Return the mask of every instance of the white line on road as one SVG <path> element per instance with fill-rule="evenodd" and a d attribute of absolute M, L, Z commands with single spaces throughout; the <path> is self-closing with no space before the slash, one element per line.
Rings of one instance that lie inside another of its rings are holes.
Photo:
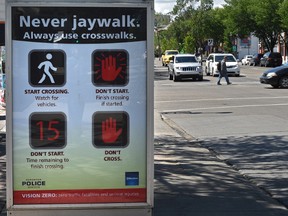
<path fill-rule="evenodd" d="M 213 107 L 197 108 L 184 109 L 170 110 L 164 110 L 160 112 L 164 113 L 178 112 L 189 111 L 194 111 L 203 110 L 216 109 L 239 108 L 257 107 L 261 107 L 278 106 L 288 106 L 288 103 L 284 103 L 286 104 L 264 104 L 252 105 L 248 105 L 232 106 L 227 106 Z"/>
<path fill-rule="evenodd" d="M 217 98 L 205 99 L 201 99 L 185 100 L 177 100 L 161 101 L 155 101 L 155 103 L 174 103 L 185 102 L 189 102 L 206 101 L 217 101 L 234 100 L 255 100 L 272 99 L 288 99 L 288 96 L 280 96 L 278 97 L 253 97 L 237 98 Z"/>

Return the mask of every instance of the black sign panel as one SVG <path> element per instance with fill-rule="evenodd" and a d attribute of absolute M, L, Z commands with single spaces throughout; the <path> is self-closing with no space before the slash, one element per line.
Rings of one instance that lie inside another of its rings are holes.
<path fill-rule="evenodd" d="M 66 116 L 62 113 L 32 113 L 30 117 L 29 125 L 30 129 L 30 145 L 32 148 L 39 149 L 43 149 L 64 148 L 66 144 L 66 138 L 67 134 L 66 129 Z"/>
<path fill-rule="evenodd" d="M 29 82 L 31 86 L 38 87 L 48 87 L 55 86 L 55 87 L 64 85 L 66 80 L 66 57 L 64 51 L 60 50 L 32 50 L 29 55 Z"/>
<path fill-rule="evenodd" d="M 124 50 L 97 50 L 93 53 L 92 60 L 92 80 L 95 86 L 123 86 L 127 85 L 129 80 L 128 65 L 128 53 Z"/>
<path fill-rule="evenodd" d="M 115 8 L 99 7 L 95 8 L 63 7 L 32 7 L 12 7 L 12 30 L 12 40 L 54 43 L 115 43 L 122 42 L 145 41 L 147 38 L 147 31 L 146 27 L 147 23 L 146 18 L 146 8 Z"/>
<path fill-rule="evenodd" d="M 96 112 L 93 116 L 93 145 L 96 147 L 117 148 L 121 147 L 125 147 L 128 145 L 129 137 L 129 120 L 128 113 L 124 112 Z"/>
<path fill-rule="evenodd" d="M 0 46 L 4 46 L 5 44 L 5 24 L 4 23 L 0 23 Z"/>

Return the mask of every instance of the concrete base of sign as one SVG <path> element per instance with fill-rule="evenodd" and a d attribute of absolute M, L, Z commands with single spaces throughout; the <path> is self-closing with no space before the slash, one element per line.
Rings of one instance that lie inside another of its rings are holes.
<path fill-rule="evenodd" d="M 152 210 L 148 208 L 146 209 L 124 209 L 121 208 L 117 209 L 85 209 L 87 210 L 81 209 L 61 209 L 57 210 L 49 209 L 43 210 L 45 209 L 24 210 L 23 209 L 19 210 L 8 211 L 7 215 L 12 216 L 40 216 L 38 215 L 45 216 L 52 216 L 50 215 L 59 216 L 96 216 L 94 215 L 101 216 L 135 216 L 135 215 L 140 216 L 152 216 Z"/>

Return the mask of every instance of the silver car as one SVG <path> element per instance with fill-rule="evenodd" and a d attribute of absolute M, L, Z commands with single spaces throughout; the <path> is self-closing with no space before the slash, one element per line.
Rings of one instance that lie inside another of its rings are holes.
<path fill-rule="evenodd" d="M 195 55 L 189 54 L 178 54 L 171 58 L 171 59 L 168 65 L 168 67 L 169 79 L 175 81 L 181 80 L 185 78 L 191 78 L 194 80 L 198 79 L 196 80 L 202 81 L 203 79 L 203 73 L 201 64 L 197 59 Z"/>

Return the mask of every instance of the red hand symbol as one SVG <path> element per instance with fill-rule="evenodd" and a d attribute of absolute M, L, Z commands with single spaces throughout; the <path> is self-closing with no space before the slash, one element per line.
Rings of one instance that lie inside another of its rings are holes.
<path fill-rule="evenodd" d="M 122 132 L 122 128 L 120 128 L 117 132 L 116 129 L 116 120 L 110 117 L 110 118 L 105 121 L 102 121 L 102 139 L 104 143 L 113 143 L 117 140 L 119 136 Z"/>
<path fill-rule="evenodd" d="M 116 68 L 116 58 L 111 55 L 108 55 L 110 56 L 106 58 L 101 61 L 102 65 L 102 76 L 103 80 L 108 81 L 114 81 L 120 72 L 121 72 L 122 68 L 123 67 Z"/>

